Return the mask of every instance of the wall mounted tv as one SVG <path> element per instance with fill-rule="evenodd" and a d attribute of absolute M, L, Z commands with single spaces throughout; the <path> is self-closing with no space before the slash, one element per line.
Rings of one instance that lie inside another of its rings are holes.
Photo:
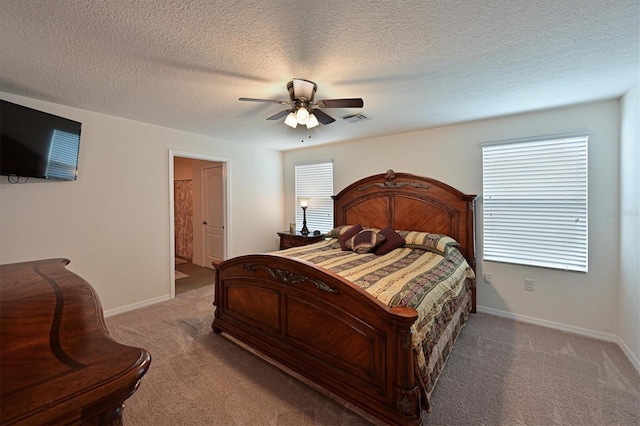
<path fill-rule="evenodd" d="M 0 175 L 19 177 L 27 177 L 62 180 L 76 180 L 80 139 L 81 123 L 6 101 L 0 99 Z"/>

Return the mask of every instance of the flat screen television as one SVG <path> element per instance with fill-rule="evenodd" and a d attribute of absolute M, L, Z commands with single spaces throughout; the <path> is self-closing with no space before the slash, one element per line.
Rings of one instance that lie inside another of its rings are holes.
<path fill-rule="evenodd" d="M 62 180 L 77 180 L 77 172 L 81 127 L 81 123 L 68 119 L 9 102 L 4 100 L 0 100 L 0 175 L 20 177 L 27 177 Z"/>

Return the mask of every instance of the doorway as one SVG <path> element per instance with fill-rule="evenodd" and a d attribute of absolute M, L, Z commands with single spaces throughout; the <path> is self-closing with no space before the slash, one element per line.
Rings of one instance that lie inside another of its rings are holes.
<path fill-rule="evenodd" d="M 170 193 L 170 295 L 173 299 L 177 293 L 213 283 L 215 273 L 211 261 L 226 259 L 228 251 L 229 214 L 228 209 L 228 200 L 229 186 L 227 158 L 203 154 L 170 150 L 169 163 Z"/>

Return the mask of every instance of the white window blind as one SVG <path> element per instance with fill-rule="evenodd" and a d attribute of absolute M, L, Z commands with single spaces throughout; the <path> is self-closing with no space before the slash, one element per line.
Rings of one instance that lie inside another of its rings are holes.
<path fill-rule="evenodd" d="M 588 172 L 587 167 L 588 135 L 483 144 L 483 259 L 487 260 L 584 272 L 588 272 L 588 193 Z"/>
<path fill-rule="evenodd" d="M 310 232 L 317 230 L 327 232 L 333 228 L 333 201 L 331 197 L 333 194 L 333 166 L 332 162 L 310 164 L 302 165 L 295 165 L 295 195 L 296 199 L 295 208 L 296 228 L 298 231 L 302 228 L 303 220 L 303 212 L 300 206 L 299 198 L 309 198 L 309 204 L 306 211 L 307 225 Z"/>

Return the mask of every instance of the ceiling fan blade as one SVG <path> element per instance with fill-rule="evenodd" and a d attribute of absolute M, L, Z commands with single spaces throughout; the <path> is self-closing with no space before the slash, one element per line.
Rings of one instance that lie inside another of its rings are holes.
<path fill-rule="evenodd" d="M 277 120 L 287 115 L 292 111 L 290 110 L 284 110 L 267 118 L 266 120 Z"/>
<path fill-rule="evenodd" d="M 337 99 L 321 100 L 315 103 L 316 106 L 320 108 L 363 108 L 364 103 L 362 98 L 346 98 L 344 99 Z"/>
<path fill-rule="evenodd" d="M 277 100 L 264 99 L 248 98 L 239 98 L 239 101 L 259 102 L 272 103 L 276 103 L 284 105 L 290 105 L 290 102 Z"/>
<path fill-rule="evenodd" d="M 324 125 L 329 124 L 335 121 L 335 119 L 330 116 L 322 111 L 318 109 L 313 109 L 311 112 L 315 115 L 319 122 Z"/>
<path fill-rule="evenodd" d="M 295 98 L 304 98 L 308 101 L 311 102 L 315 93 L 317 89 L 317 85 L 313 82 L 307 80 L 301 79 L 297 79 L 293 78 L 293 87 Z"/>

